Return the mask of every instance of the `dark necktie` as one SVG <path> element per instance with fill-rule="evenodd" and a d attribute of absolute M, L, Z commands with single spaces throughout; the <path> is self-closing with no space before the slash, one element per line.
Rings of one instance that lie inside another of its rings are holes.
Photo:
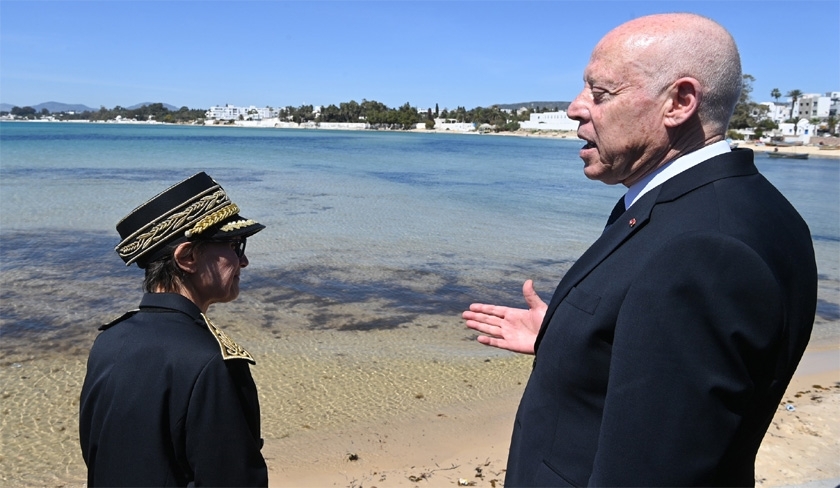
<path fill-rule="evenodd" d="M 624 196 L 621 196 L 612 211 L 608 219 L 605 229 L 614 223 L 626 210 L 624 202 Z"/>

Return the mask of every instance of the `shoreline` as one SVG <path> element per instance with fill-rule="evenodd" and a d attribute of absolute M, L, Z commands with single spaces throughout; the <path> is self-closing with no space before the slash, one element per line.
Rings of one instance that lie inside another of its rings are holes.
<path fill-rule="evenodd" d="M 780 153 L 791 154 L 807 154 L 811 157 L 823 159 L 840 159 L 840 149 L 828 150 L 824 150 L 817 146 L 813 145 L 791 146 L 769 146 L 759 143 L 740 141 L 733 141 L 738 143 L 738 148 L 745 148 L 753 150 L 756 154 L 768 154 L 776 151 Z M 793 159 L 792 164 L 798 161 Z"/>
<path fill-rule="evenodd" d="M 258 120 L 252 123 L 216 124 L 179 124 L 159 122 L 120 122 L 80 120 L 56 121 L 0 120 L 0 123 L 5 122 L 69 123 L 83 123 L 117 125 L 134 125 L 138 124 L 194 127 L 213 127 L 283 129 L 341 131 L 375 131 L 421 133 L 472 135 L 482 135 L 516 137 L 529 137 L 555 139 L 578 139 L 576 131 L 521 129 L 515 131 L 499 132 L 460 131 L 418 128 L 406 130 L 369 129 L 341 127 L 279 127 L 261 124 Z M 806 153 L 811 157 L 823 159 L 840 159 L 840 149 L 824 150 L 815 145 L 787 146 L 768 146 L 764 143 L 740 140 L 734 142 L 741 148 L 751 149 L 757 154 L 765 154 L 773 152 L 788 153 Z"/>

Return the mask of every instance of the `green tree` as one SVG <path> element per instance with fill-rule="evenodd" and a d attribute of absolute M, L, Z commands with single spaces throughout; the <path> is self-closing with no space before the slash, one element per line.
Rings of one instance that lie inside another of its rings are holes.
<path fill-rule="evenodd" d="M 790 90 L 785 96 L 791 98 L 791 110 L 790 115 L 791 119 L 794 119 L 794 135 L 796 135 L 797 129 L 797 123 L 796 118 L 794 115 L 794 110 L 797 102 L 802 93 L 799 89 Z"/>
<path fill-rule="evenodd" d="M 779 98 L 782 96 L 780 90 L 777 88 L 773 88 L 770 95 L 771 95 L 771 97 L 775 99 L 777 104 L 778 104 Z"/>
<path fill-rule="evenodd" d="M 772 119 L 768 118 L 764 118 L 759 120 L 755 127 L 754 131 L 756 138 L 761 138 L 766 132 L 771 131 L 778 129 L 778 125 Z"/>
<path fill-rule="evenodd" d="M 505 123 L 501 126 L 500 130 L 505 131 L 516 131 L 520 129 L 520 125 L 518 121 L 513 121 Z"/>
<path fill-rule="evenodd" d="M 752 85 L 756 78 L 749 74 L 742 74 L 742 89 L 740 95 L 733 112 L 729 125 L 729 129 L 744 129 L 754 127 L 756 123 L 754 114 L 758 112 L 758 105 L 751 100 L 751 93 L 753 89 Z"/>
<path fill-rule="evenodd" d="M 339 107 L 335 106 L 334 104 L 330 104 L 330 105 L 326 107 L 322 107 L 321 113 L 320 120 L 324 122 L 343 122 L 340 111 Z"/>
<path fill-rule="evenodd" d="M 11 114 L 17 117 L 28 118 L 33 118 L 36 112 L 34 108 L 29 106 L 22 107 L 14 106 L 11 111 Z"/>
<path fill-rule="evenodd" d="M 410 103 L 407 102 L 399 108 L 396 120 L 396 124 L 400 125 L 402 129 L 406 130 L 414 127 L 420 120 L 420 116 L 415 108 L 411 107 Z"/>

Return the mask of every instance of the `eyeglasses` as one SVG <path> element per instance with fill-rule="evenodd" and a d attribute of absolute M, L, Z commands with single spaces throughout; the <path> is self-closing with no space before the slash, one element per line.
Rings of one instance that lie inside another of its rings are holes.
<path fill-rule="evenodd" d="M 246 244 L 246 240 L 245 236 L 240 238 L 225 240 L 227 239 L 208 240 L 205 242 L 226 244 L 231 244 L 235 253 L 240 259 L 244 256 L 245 252 Z"/>

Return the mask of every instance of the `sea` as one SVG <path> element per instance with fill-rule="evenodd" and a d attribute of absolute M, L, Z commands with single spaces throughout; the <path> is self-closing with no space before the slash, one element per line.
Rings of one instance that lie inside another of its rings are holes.
<path fill-rule="evenodd" d="M 466 134 L 83 123 L 1 122 L 0 127 L 0 399 L 0 484 L 11 486 L 84 486 L 86 470 L 78 445 L 78 403 L 89 350 L 99 327 L 138 305 L 141 294 L 142 270 L 125 266 L 113 250 L 119 240 L 115 223 L 154 195 L 198 172 L 205 171 L 220 183 L 245 216 L 267 225 L 247 242 L 248 266 L 242 270 L 239 299 L 210 307 L 209 317 L 257 359 L 252 371 L 260 396 L 262 434 L 270 451 L 284 454 L 268 461 L 273 470 L 311 463 L 312 446 L 320 442 L 364 457 L 389 436 L 378 430 L 384 425 L 416 425 L 478 411 L 482 405 L 516 404 L 530 372 L 532 358 L 481 345 L 459 317 L 472 301 L 522 307 L 521 284 L 530 278 L 545 301 L 573 262 L 598 237 L 622 188 L 586 180 L 577 154 L 582 143 L 574 139 Z M 756 164 L 804 216 L 812 232 L 819 268 L 819 301 L 811 344 L 835 350 L 840 338 L 840 160 L 774 160 L 759 154 Z M 340 471 L 347 456 L 319 453 L 319 462 Z"/>
<path fill-rule="evenodd" d="M 285 290 L 279 302 L 301 292 L 315 300 L 366 305 L 366 318 L 332 323 L 325 317 L 310 327 L 355 329 L 398 327 L 425 313 L 457 315 L 473 301 L 520 306 L 522 281 L 531 278 L 546 301 L 567 268 L 598 236 L 609 212 L 624 188 L 586 180 L 577 154 L 582 142 L 576 139 L 378 131 L 347 131 L 131 124 L 0 122 L 0 328 L 4 337 L 72 336 L 79 320 L 94 310 L 115 313 L 134 306 L 141 275 L 137 268 L 127 269 L 112 250 L 119 239 L 114 227 L 122 217 L 160 191 L 202 170 L 220 183 L 244 215 L 268 226 L 248 242 L 249 269 L 242 277 L 243 296 L 250 286 Z M 755 159 L 760 170 L 791 201 L 809 224 L 816 249 L 821 283 L 818 315 L 836 324 L 840 310 L 840 161 L 835 159 L 777 160 L 761 155 Z M 127 290 L 98 295 L 84 291 L 105 280 Z M 815 330 L 817 340 L 836 340 L 840 335 L 836 330 Z M 39 278 L 41 285 L 33 288 L 19 280 Z"/>

